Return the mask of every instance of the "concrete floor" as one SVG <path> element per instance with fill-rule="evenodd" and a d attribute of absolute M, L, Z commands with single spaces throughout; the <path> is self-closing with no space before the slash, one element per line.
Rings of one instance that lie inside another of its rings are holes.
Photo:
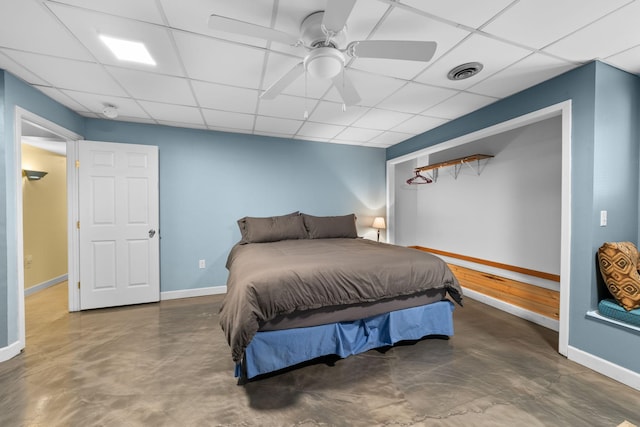
<path fill-rule="evenodd" d="M 456 335 L 451 340 L 429 339 L 380 351 L 374 350 L 338 361 L 332 367 L 324 363 L 311 364 L 240 386 L 236 385 L 230 353 L 217 321 L 221 296 L 201 297 L 153 304 L 66 314 L 66 287 L 60 285 L 27 297 L 27 347 L 23 354 L 0 365 L 0 426 L 378 426 L 617 426 L 626 420 L 640 426 L 640 393 L 557 355 L 557 333 L 468 299 L 454 314 Z"/>

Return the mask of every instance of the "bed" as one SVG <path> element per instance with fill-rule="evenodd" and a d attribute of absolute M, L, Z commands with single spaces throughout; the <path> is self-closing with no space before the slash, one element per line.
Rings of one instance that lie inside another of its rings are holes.
<path fill-rule="evenodd" d="M 244 380 L 275 371 L 326 355 L 343 357 L 406 340 L 416 340 L 428 335 L 451 336 L 453 332 L 452 316 L 453 304 L 447 296 L 462 305 L 462 292 L 456 279 L 442 259 L 418 250 L 358 238 L 355 226 L 355 216 L 318 217 L 295 212 L 289 215 L 265 218 L 243 218 L 238 221 L 243 239 L 231 249 L 227 262 L 228 271 L 227 292 L 220 310 L 220 323 L 231 349 L 232 358 L 236 364 L 235 375 Z"/>

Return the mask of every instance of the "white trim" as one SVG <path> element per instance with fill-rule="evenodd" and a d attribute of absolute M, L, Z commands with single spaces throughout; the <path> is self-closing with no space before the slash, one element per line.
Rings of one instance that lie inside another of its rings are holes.
<path fill-rule="evenodd" d="M 24 257 L 23 250 L 24 246 L 23 215 L 23 201 L 21 171 L 22 167 L 21 139 L 22 135 L 22 121 L 26 120 L 43 127 L 66 140 L 81 139 L 80 135 L 73 132 L 16 105 L 14 111 L 14 162 L 15 190 L 16 236 L 7 235 L 7 251 L 10 252 L 15 249 L 16 257 L 16 264 L 8 267 L 15 269 L 17 281 L 17 308 L 18 339 L 17 344 L 20 351 L 26 346 L 25 317 L 25 310 L 24 265 Z M 7 185 L 11 185 L 10 179 Z"/>
<path fill-rule="evenodd" d="M 75 312 L 80 311 L 80 290 L 78 285 L 80 276 L 79 265 L 79 230 L 77 226 L 77 222 L 79 218 L 78 188 L 78 170 L 75 166 L 77 158 L 79 140 L 68 140 L 66 149 L 67 157 L 67 219 L 68 241 L 68 271 L 69 277 L 68 298 L 69 312 Z"/>
<path fill-rule="evenodd" d="M 68 274 L 65 274 L 54 278 L 38 284 L 24 289 L 24 296 L 28 296 L 60 283 L 68 280 Z"/>
<path fill-rule="evenodd" d="M 640 391 L 640 373 L 638 373 L 613 363 L 576 348 L 572 346 L 568 346 L 568 359 L 595 371 L 628 386 Z"/>
<path fill-rule="evenodd" d="M 560 319 L 556 328 L 559 333 L 558 353 L 567 356 L 569 337 L 569 308 L 571 249 L 571 128 L 572 103 L 570 99 L 501 123 L 398 157 L 387 160 L 387 235 L 390 242 L 395 243 L 395 218 L 393 214 L 395 209 L 395 165 L 440 151 L 511 130 L 560 115 L 562 119 L 562 155 L 561 202 L 560 299 Z"/>
<path fill-rule="evenodd" d="M 19 341 L 15 341 L 14 343 L 6 347 L 0 348 L 0 363 L 8 360 L 18 355 L 24 347 Z"/>
<path fill-rule="evenodd" d="M 221 294 L 225 294 L 227 291 L 227 285 L 221 286 L 216 286 L 200 288 L 180 290 L 170 291 L 165 291 L 160 293 L 160 300 L 168 300 L 186 298 L 205 296 L 212 295 Z"/>
<path fill-rule="evenodd" d="M 586 313 L 587 317 L 593 318 L 603 322 L 608 323 L 614 324 L 619 326 L 636 332 L 640 332 L 640 327 L 632 324 L 628 323 L 615 319 L 601 315 L 598 310 L 591 310 Z"/>
<path fill-rule="evenodd" d="M 570 305 L 571 236 L 572 220 L 571 200 L 572 200 L 571 156 L 572 134 L 572 104 L 569 100 L 560 104 L 562 121 L 561 198 L 561 221 L 560 252 L 561 256 L 560 273 L 559 339 L 558 346 L 558 352 L 566 357 L 568 353 L 569 337 Z"/>
<path fill-rule="evenodd" d="M 552 330 L 558 331 L 559 327 L 559 323 L 558 321 L 503 301 L 486 295 L 470 289 L 463 287 L 464 296 L 483 303 L 511 314 Z"/>

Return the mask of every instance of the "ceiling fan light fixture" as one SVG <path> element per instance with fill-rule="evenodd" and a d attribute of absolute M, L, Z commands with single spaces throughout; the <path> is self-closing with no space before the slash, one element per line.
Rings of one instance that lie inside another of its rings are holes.
<path fill-rule="evenodd" d="M 483 64 L 476 62 L 471 62 L 469 63 L 465 63 L 451 69 L 447 75 L 448 79 L 454 81 L 467 79 L 479 73 L 483 68 Z"/>
<path fill-rule="evenodd" d="M 317 48 L 311 51 L 304 61 L 304 67 L 314 78 L 331 79 L 341 72 L 345 63 L 345 58 L 341 51 L 330 47 L 323 47 L 321 48 Z"/>

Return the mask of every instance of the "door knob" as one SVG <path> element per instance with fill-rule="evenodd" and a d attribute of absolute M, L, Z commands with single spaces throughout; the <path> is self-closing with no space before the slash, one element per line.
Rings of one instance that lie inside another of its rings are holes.
<path fill-rule="evenodd" d="M 150 229 L 148 233 L 149 237 L 149 238 L 153 238 L 156 233 L 157 232 L 153 229 Z"/>

